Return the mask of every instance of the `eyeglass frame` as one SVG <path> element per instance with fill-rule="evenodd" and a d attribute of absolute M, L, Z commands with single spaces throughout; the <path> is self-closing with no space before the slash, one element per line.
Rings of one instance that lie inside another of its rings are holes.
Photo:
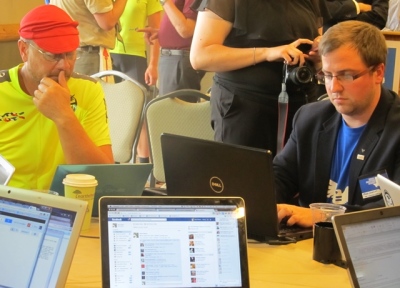
<path fill-rule="evenodd" d="M 56 54 L 45 51 L 33 44 L 32 45 L 33 41 L 25 40 L 21 40 L 25 43 L 32 47 L 36 50 L 42 55 L 45 60 L 53 63 L 57 63 L 61 60 L 64 59 L 69 62 L 79 59 L 77 55 L 77 51 Z"/>
<path fill-rule="evenodd" d="M 323 71 L 318 72 L 320 73 L 315 74 L 316 79 L 322 84 L 331 83 L 334 77 L 342 84 L 345 83 L 350 83 L 359 78 L 376 69 L 377 65 L 372 65 L 374 66 L 369 66 L 368 68 L 361 72 L 354 75 L 348 74 L 340 74 L 336 75 L 324 74 Z M 326 80 L 327 77 L 331 79 Z"/>

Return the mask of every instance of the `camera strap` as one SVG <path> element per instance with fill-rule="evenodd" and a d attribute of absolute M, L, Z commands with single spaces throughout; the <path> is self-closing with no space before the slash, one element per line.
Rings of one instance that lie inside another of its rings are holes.
<path fill-rule="evenodd" d="M 277 153 L 278 153 L 283 149 L 284 145 L 284 141 L 286 132 L 286 128 L 287 124 L 289 99 L 286 89 L 286 84 L 282 82 L 282 88 L 278 98 L 278 123 L 277 144 Z"/>

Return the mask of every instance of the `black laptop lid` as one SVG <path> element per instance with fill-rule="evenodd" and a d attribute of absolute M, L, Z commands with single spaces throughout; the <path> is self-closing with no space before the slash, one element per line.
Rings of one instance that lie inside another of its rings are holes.
<path fill-rule="evenodd" d="M 272 166 L 272 155 L 270 151 L 212 141 L 162 133 L 161 137 L 163 158 L 167 188 L 169 196 L 234 196 L 243 197 L 246 203 L 246 212 L 248 237 L 260 240 L 278 237 L 278 226 L 277 213 Z"/>

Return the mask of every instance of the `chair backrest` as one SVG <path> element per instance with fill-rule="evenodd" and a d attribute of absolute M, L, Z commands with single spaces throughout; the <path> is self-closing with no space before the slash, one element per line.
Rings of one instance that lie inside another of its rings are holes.
<path fill-rule="evenodd" d="M 147 104 L 145 114 L 149 138 L 150 148 L 150 154 L 153 165 L 153 169 L 152 178 L 149 185 L 154 188 L 154 179 L 165 183 L 164 167 L 163 163 L 160 137 L 162 133 L 168 133 L 204 139 L 213 140 L 214 132 L 211 127 L 210 120 L 211 107 L 209 101 L 210 97 L 197 90 L 187 89 L 181 89 L 154 99 Z M 183 101 L 174 97 L 185 96 L 190 96 L 190 95 L 199 97 L 201 101 L 197 103 L 191 103 Z"/>
<path fill-rule="evenodd" d="M 91 75 L 100 82 L 104 90 L 107 107 L 108 118 L 110 130 L 110 135 L 112 142 L 112 149 L 115 162 L 128 163 L 132 158 L 135 163 L 134 157 L 138 140 L 143 119 L 147 91 L 140 83 L 125 74 L 118 71 L 108 70 Z M 122 81 L 118 83 L 105 82 L 102 78 L 108 76 L 120 77 Z"/>
<path fill-rule="evenodd" d="M 329 96 L 326 92 L 325 94 L 323 94 L 317 98 L 317 101 L 328 100 L 329 100 Z"/>

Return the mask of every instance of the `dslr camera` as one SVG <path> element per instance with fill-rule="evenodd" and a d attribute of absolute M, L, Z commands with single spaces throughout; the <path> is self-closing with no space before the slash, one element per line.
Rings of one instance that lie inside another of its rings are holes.
<path fill-rule="evenodd" d="M 291 84 L 300 86 L 301 85 L 306 85 L 311 83 L 314 82 L 314 78 L 315 70 L 312 65 L 307 60 L 303 66 L 294 65 L 290 65 L 284 64 L 284 83 L 287 84 Z"/>

